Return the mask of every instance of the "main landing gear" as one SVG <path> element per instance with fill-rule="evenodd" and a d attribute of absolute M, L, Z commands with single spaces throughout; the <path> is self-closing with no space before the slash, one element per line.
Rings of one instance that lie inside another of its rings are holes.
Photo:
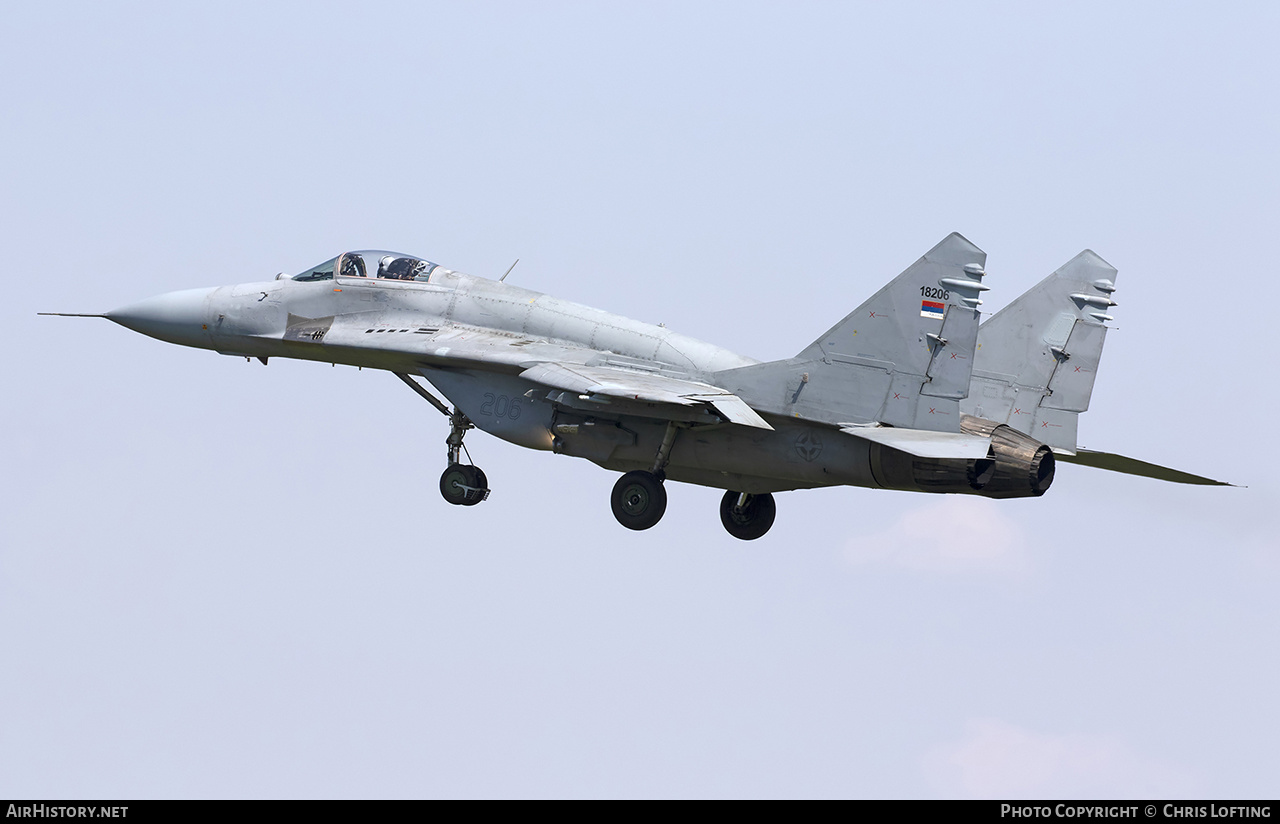
<path fill-rule="evenodd" d="M 773 495 L 769 493 L 751 494 L 727 491 L 722 499 L 720 507 L 720 516 L 725 529 L 733 536 L 742 540 L 754 540 L 766 534 L 773 524 L 776 514 L 776 507 Z"/>
<path fill-rule="evenodd" d="M 623 475 L 614 486 L 611 497 L 611 504 L 613 513 L 620 524 L 632 530 L 645 530 L 657 524 L 665 512 L 667 501 L 667 497 L 662 478 L 655 473 L 644 471 L 632 471 Z"/>
<path fill-rule="evenodd" d="M 404 383 L 449 418 L 450 432 L 446 440 L 448 448 L 448 465 L 440 480 L 440 491 L 445 500 L 452 505 L 472 506 L 486 500 L 490 492 L 485 474 L 478 466 L 461 463 L 461 455 L 466 452 L 463 441 L 466 431 L 474 428 L 474 424 L 462 413 L 456 409 L 451 412 L 446 405 L 406 374 L 395 373 Z"/>
<path fill-rule="evenodd" d="M 612 511 L 619 523 L 631 530 L 645 530 L 657 524 L 665 512 L 667 504 L 667 494 L 660 475 L 646 471 L 632 471 L 623 475 L 614 486 L 611 497 Z M 773 525 L 776 514 L 776 503 L 771 493 L 752 494 L 727 491 L 720 504 L 720 516 L 725 529 L 733 536 L 742 540 L 754 540 L 766 534 Z"/>
<path fill-rule="evenodd" d="M 664 515 L 667 504 L 664 469 L 669 460 L 671 450 L 680 426 L 670 422 L 651 469 L 627 472 L 614 485 L 611 496 L 611 506 L 614 516 L 622 526 L 634 530 L 644 530 L 655 526 Z M 728 491 L 722 500 L 720 510 L 722 523 L 730 534 L 742 540 L 754 540 L 766 534 L 774 523 L 777 508 L 771 493 L 752 494 Z"/>
<path fill-rule="evenodd" d="M 663 483 L 665 479 L 664 469 L 669 461 L 671 451 L 680 428 L 676 422 L 669 422 L 652 467 L 649 471 L 638 470 L 624 474 L 614 486 L 611 496 L 611 505 L 613 513 L 620 524 L 631 530 L 646 530 L 657 524 L 665 512 L 667 497 Z"/>

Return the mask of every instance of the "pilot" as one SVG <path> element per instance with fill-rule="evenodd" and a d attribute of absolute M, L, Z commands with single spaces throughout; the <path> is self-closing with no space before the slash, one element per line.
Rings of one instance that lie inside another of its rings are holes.
<path fill-rule="evenodd" d="M 398 257 L 391 255 L 387 255 L 380 259 L 378 277 L 393 279 L 414 280 L 417 269 L 421 262 L 411 257 Z"/>

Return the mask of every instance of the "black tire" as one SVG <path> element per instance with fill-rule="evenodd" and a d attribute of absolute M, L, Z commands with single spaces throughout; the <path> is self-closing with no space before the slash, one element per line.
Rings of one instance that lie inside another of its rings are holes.
<path fill-rule="evenodd" d="M 728 490 L 722 499 L 720 513 L 723 525 L 731 535 L 742 540 L 753 540 L 759 538 L 768 532 L 774 522 L 776 514 L 776 505 L 772 494 L 767 493 L 750 496 L 745 508 L 740 512 L 735 509 L 740 493 Z"/>
<path fill-rule="evenodd" d="M 614 486 L 611 497 L 612 511 L 619 523 L 628 529 L 637 530 L 645 530 L 657 524 L 665 512 L 667 501 L 665 488 L 660 480 L 648 471 L 633 471 L 623 475 Z"/>
<path fill-rule="evenodd" d="M 474 483 L 470 485 L 483 490 L 488 490 L 487 478 L 483 470 L 473 465 L 469 467 L 474 472 Z M 464 501 L 464 505 L 471 506 L 475 505 L 487 499 L 487 492 L 483 493 L 477 493 L 470 496 Z"/>
<path fill-rule="evenodd" d="M 484 488 L 483 475 L 476 467 L 459 464 L 452 464 L 443 473 L 440 480 L 440 492 L 447 502 L 454 505 L 473 505 L 479 502 L 480 497 L 469 493 L 459 486 Z"/>

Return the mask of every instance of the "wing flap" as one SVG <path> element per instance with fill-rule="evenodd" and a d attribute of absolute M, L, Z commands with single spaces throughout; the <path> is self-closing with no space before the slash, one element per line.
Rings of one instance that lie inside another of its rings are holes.
<path fill-rule="evenodd" d="M 841 432 L 888 446 L 918 457 L 942 459 L 975 459 L 987 457 L 990 447 L 990 437 L 960 433 L 892 427 L 852 426 L 846 425 L 841 428 Z"/>
<path fill-rule="evenodd" d="M 609 367 L 554 363 L 540 363 L 526 369 L 520 374 L 523 378 L 559 389 L 587 396 L 601 396 L 626 400 L 691 407 L 710 406 L 720 415 L 731 422 L 762 429 L 773 428 L 739 397 L 709 384 L 665 376 Z"/>
<path fill-rule="evenodd" d="M 772 430 L 771 426 L 743 400 L 737 396 L 729 393 L 719 392 L 719 393 L 690 396 L 713 406 L 719 413 L 732 422 L 757 428 Z"/>

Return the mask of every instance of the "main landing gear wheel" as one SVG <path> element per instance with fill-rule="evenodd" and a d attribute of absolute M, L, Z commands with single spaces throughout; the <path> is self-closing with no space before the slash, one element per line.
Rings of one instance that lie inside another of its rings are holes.
<path fill-rule="evenodd" d="M 776 514 L 776 505 L 772 494 L 767 493 L 755 495 L 729 491 L 723 497 L 720 507 L 720 513 L 723 525 L 731 535 L 742 540 L 754 540 L 767 533 L 773 524 Z"/>
<path fill-rule="evenodd" d="M 489 491 L 485 474 L 477 466 L 454 463 L 445 470 L 440 479 L 440 492 L 449 504 L 471 506 L 479 503 L 488 497 Z"/>
<path fill-rule="evenodd" d="M 657 475 L 647 471 L 632 471 L 623 475 L 614 486 L 611 497 L 611 502 L 613 513 L 620 524 L 632 530 L 645 530 L 657 524 L 665 512 L 667 501 L 665 487 Z"/>

